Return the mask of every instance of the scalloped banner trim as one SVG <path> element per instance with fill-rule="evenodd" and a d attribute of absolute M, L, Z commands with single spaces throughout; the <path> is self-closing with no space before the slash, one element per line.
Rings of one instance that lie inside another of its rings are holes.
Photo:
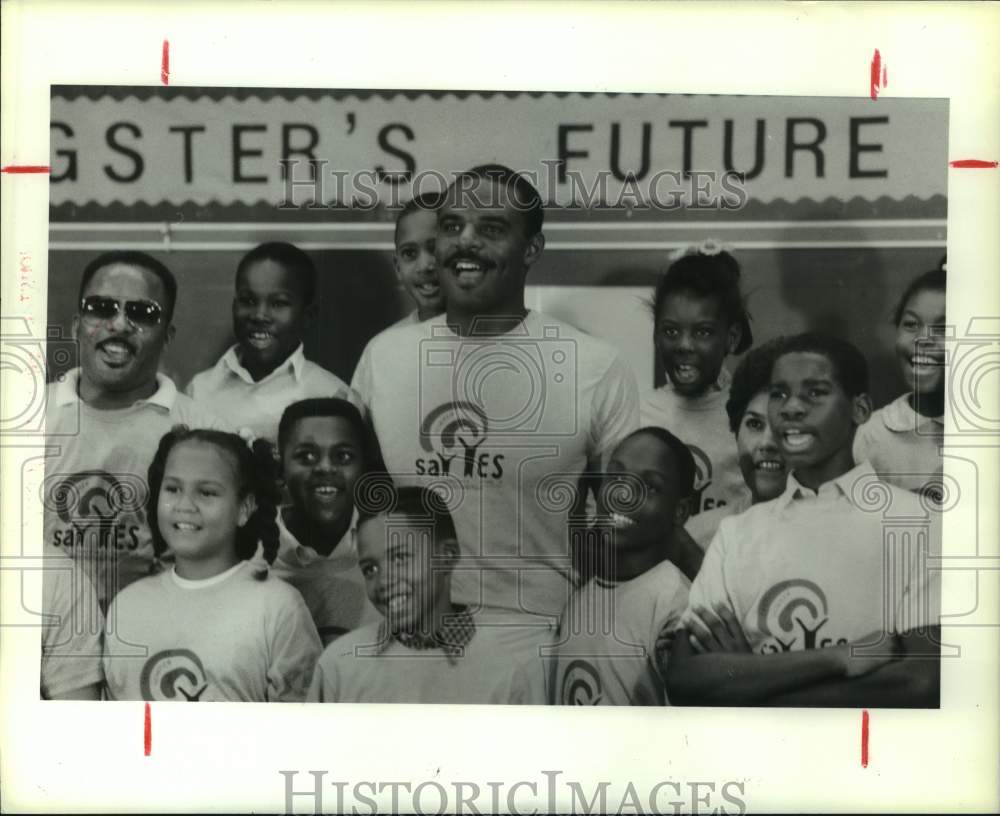
<path fill-rule="evenodd" d="M 550 223 L 567 221 L 604 222 L 718 221 L 722 222 L 767 221 L 918 219 L 942 219 L 947 217 L 947 196 L 939 195 L 923 198 L 911 195 L 898 199 L 884 195 L 872 201 L 857 196 L 846 201 L 832 197 L 821 200 L 804 197 L 791 201 L 780 198 L 767 202 L 751 200 L 741 210 L 633 210 L 597 208 L 546 207 L 546 218 Z M 89 222 L 169 222 L 187 221 L 213 223 L 265 222 L 284 223 L 381 223 L 394 221 L 396 213 L 383 207 L 373 210 L 314 208 L 277 209 L 272 201 L 259 200 L 252 203 L 214 201 L 203 204 L 192 201 L 126 204 L 118 201 L 107 204 L 90 201 L 81 204 L 68 202 L 50 207 L 50 221 L 60 223 Z"/>

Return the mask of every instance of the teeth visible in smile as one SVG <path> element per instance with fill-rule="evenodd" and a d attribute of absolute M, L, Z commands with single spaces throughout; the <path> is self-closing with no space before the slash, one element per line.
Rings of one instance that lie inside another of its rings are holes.
<path fill-rule="evenodd" d="M 810 444 L 812 438 L 811 434 L 798 431 L 789 431 L 784 434 L 784 440 L 787 446 L 791 448 L 801 448 Z"/>
<path fill-rule="evenodd" d="M 259 331 L 253 331 L 249 333 L 249 338 L 252 340 L 261 341 L 261 342 L 269 340 L 271 338 L 271 334 L 269 332 Z"/>
<path fill-rule="evenodd" d="M 635 525 L 635 521 L 632 519 L 622 514 L 614 512 L 609 515 L 613 526 L 617 529 L 627 529 Z"/>
<path fill-rule="evenodd" d="M 455 263 L 455 270 L 458 272 L 476 272 L 481 271 L 482 267 L 479 263 L 465 260 L 462 260 Z"/>
<path fill-rule="evenodd" d="M 910 359 L 911 365 L 918 366 L 935 366 L 940 365 L 940 362 L 931 357 L 923 355 L 915 355 Z"/>
<path fill-rule="evenodd" d="M 336 495 L 340 492 L 338 488 L 331 486 L 318 486 L 313 489 L 316 494 L 326 497 L 331 497 Z"/>
<path fill-rule="evenodd" d="M 755 466 L 757 470 L 772 472 L 779 472 L 785 468 L 781 462 L 773 460 L 766 460 L 758 463 Z"/>
<path fill-rule="evenodd" d="M 192 532 L 201 528 L 199 526 L 192 523 L 186 522 L 175 522 L 174 527 L 178 530 L 184 532 Z"/>
<path fill-rule="evenodd" d="M 387 599 L 386 604 L 387 610 L 391 612 L 398 612 L 406 608 L 409 599 L 407 595 L 396 595 Z"/>

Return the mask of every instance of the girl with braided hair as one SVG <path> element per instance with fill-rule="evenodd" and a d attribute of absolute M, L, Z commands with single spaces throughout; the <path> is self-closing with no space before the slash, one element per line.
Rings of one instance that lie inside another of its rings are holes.
<path fill-rule="evenodd" d="M 202 701 L 302 701 L 322 645 L 300 593 L 273 577 L 254 556 L 259 546 L 267 563 L 273 562 L 278 546 L 274 462 L 266 443 L 259 441 L 251 447 L 239 435 L 177 426 L 163 437 L 149 469 L 147 507 L 156 555 L 171 554 L 172 567 L 136 582 L 117 595 L 107 614 L 104 665 L 110 699 Z"/>

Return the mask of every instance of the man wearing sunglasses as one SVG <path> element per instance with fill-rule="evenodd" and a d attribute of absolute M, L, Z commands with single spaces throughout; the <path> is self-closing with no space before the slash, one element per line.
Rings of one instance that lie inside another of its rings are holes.
<path fill-rule="evenodd" d="M 58 453 L 46 461 L 45 492 L 45 541 L 81 563 L 96 586 L 100 604 L 104 608 L 118 590 L 151 571 L 153 551 L 146 519 L 147 470 L 162 436 L 179 422 L 192 427 L 222 428 L 224 424 L 177 390 L 173 382 L 158 370 L 160 359 L 175 332 L 171 321 L 178 287 L 172 273 L 154 257 L 136 251 L 117 251 L 101 255 L 88 264 L 82 275 L 73 330 L 79 348 L 80 366 L 49 386 L 46 410 L 48 441 Z"/>

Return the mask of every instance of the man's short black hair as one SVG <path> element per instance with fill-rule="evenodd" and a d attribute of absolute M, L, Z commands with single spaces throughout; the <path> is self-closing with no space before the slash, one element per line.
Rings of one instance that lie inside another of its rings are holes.
<path fill-rule="evenodd" d="M 779 338 L 776 344 L 772 366 L 777 363 L 778 358 L 790 353 L 815 353 L 826 357 L 831 363 L 836 381 L 849 398 L 869 393 L 869 373 L 866 359 L 857 347 L 845 340 L 834 336 L 816 333 L 803 333 L 797 335 Z"/>
<path fill-rule="evenodd" d="M 396 219 L 394 231 L 394 244 L 398 243 L 399 233 L 399 227 L 404 218 L 415 212 L 420 211 L 436 212 L 440 207 L 444 200 L 444 194 L 439 191 L 421 193 L 413 197 L 406 202 L 401 209 Z"/>
<path fill-rule="evenodd" d="M 116 250 L 101 254 L 89 262 L 82 273 L 78 296 L 78 308 L 88 284 L 99 270 L 105 267 L 118 264 L 138 267 L 147 270 L 159 279 L 164 289 L 166 302 L 162 304 L 164 311 L 164 321 L 167 326 L 172 320 L 177 294 L 177 285 L 175 277 L 163 263 L 146 253 L 134 250 Z"/>
<path fill-rule="evenodd" d="M 526 176 L 504 165 L 498 164 L 483 164 L 457 174 L 456 181 L 451 185 L 452 189 L 464 179 L 482 179 L 490 181 L 505 188 L 508 192 L 512 206 L 522 214 L 525 224 L 527 238 L 532 238 L 542 230 L 544 215 L 542 199 L 536 188 Z"/>
<path fill-rule="evenodd" d="M 279 265 L 297 279 L 304 303 L 308 305 L 314 301 L 317 287 L 317 274 L 314 264 L 307 253 L 290 243 L 277 241 L 260 244 L 245 255 L 240 261 L 237 268 L 237 280 L 252 263 L 268 260 Z"/>
<path fill-rule="evenodd" d="M 436 552 L 441 542 L 448 540 L 457 540 L 455 525 L 447 504 L 440 492 L 432 488 L 411 486 L 399 487 L 387 481 L 379 484 L 379 490 L 370 492 L 370 501 L 360 499 L 356 504 L 358 515 L 358 529 L 363 524 L 377 517 L 385 515 L 405 518 L 408 521 L 431 526 L 433 533 L 433 546 Z"/>

